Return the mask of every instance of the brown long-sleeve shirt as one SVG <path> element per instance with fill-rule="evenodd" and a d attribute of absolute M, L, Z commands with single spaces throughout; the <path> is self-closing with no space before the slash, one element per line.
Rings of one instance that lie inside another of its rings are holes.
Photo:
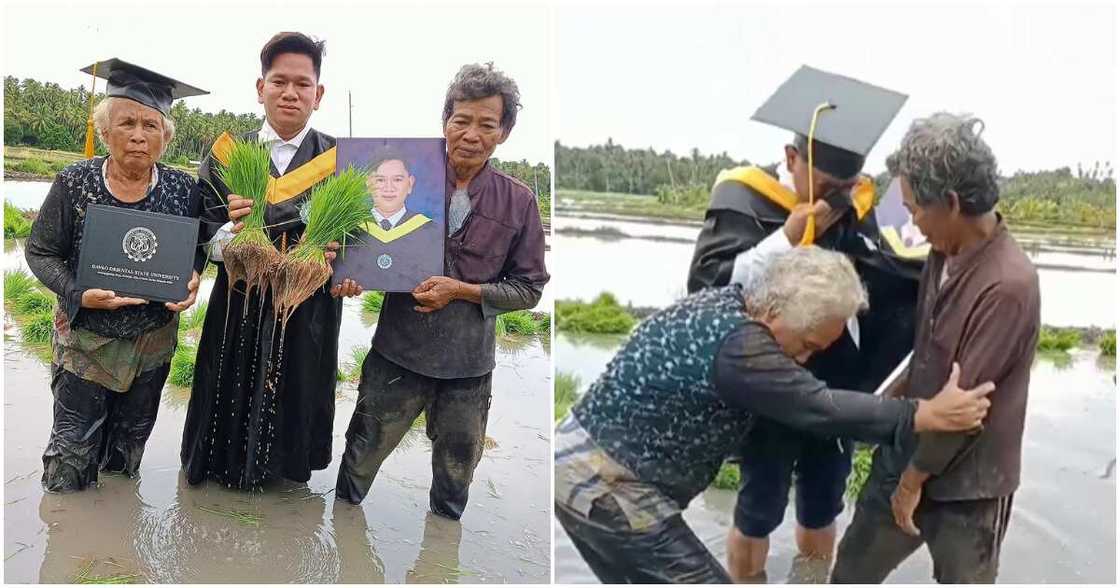
<path fill-rule="evenodd" d="M 914 352 L 904 396 L 926 400 L 937 394 L 950 374 L 953 362 L 961 364 L 960 385 L 966 389 L 991 380 L 996 387 L 989 397 L 992 403 L 981 432 L 974 434 L 926 433 L 915 438 L 902 450 L 884 447 L 882 453 L 890 471 L 899 476 L 909 463 L 931 475 L 924 488 L 927 496 L 938 501 L 965 500 L 1007 496 L 1017 489 L 1020 477 L 1021 453 L 1030 371 L 1040 330 L 1040 301 L 1038 277 L 1035 268 L 1000 220 L 991 238 L 951 258 L 935 252 L 930 254 L 920 284 Z"/>

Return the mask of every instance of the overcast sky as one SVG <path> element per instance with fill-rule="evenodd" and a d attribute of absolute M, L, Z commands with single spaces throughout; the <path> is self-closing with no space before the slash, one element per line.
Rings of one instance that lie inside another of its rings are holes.
<path fill-rule="evenodd" d="M 204 110 L 263 113 L 253 86 L 259 74 L 259 49 L 276 32 L 293 29 L 327 40 L 322 77 L 327 92 L 311 123 L 316 128 L 339 137 L 347 135 L 347 90 L 353 91 L 354 136 L 391 137 L 441 137 L 441 114 L 446 87 L 461 64 L 490 61 L 518 81 L 524 106 L 512 136 L 494 155 L 503 159 L 521 159 L 552 164 L 552 138 L 547 132 L 549 85 L 547 66 L 549 43 L 548 10 L 541 6 L 379 6 L 302 1 L 253 4 L 226 2 L 51 2 L 42 0 L 4 5 L 4 74 L 58 83 L 67 88 L 89 83 L 89 77 L 77 71 L 95 61 L 116 56 L 210 91 L 212 95 L 186 99 L 186 105 Z"/>
<path fill-rule="evenodd" d="M 940 110 L 972 112 L 986 121 L 985 137 L 994 150 L 1003 173 L 1084 164 L 1099 160 L 1115 161 L 1116 93 L 1115 8 L 1106 4 L 1052 3 L 1048 6 L 909 4 L 898 6 L 835 2 L 825 5 L 762 4 L 745 7 L 563 7 L 556 9 L 556 76 L 553 104 L 555 137 L 565 144 L 579 146 L 603 142 L 609 137 L 628 147 L 650 147 L 686 155 L 693 146 L 705 153 L 728 152 L 731 156 L 766 163 L 776 161 L 791 134 L 748 120 L 770 93 L 803 63 L 908 93 L 909 99 L 869 157 L 867 171 L 882 171 L 886 155 L 897 146 L 912 119 Z"/>

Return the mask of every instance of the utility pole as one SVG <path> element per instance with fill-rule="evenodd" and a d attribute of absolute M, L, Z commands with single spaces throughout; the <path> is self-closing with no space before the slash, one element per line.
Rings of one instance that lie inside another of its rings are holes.
<path fill-rule="evenodd" d="M 349 137 L 353 137 L 352 124 L 352 113 L 353 109 L 352 98 L 352 94 L 350 90 L 348 90 L 348 98 L 349 130 Z"/>

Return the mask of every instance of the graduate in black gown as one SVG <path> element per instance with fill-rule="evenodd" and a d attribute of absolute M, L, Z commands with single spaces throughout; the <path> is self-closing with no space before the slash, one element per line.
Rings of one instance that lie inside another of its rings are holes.
<path fill-rule="evenodd" d="M 919 256 L 899 256 L 878 229 L 873 182 L 861 173 L 865 157 L 906 100 L 904 95 L 803 66 L 756 113 L 752 118 L 796 133 L 785 149 L 785 161 L 770 168 L 742 167 L 722 171 L 716 180 L 689 271 L 688 291 L 747 282 L 767 255 L 807 243 L 848 254 L 869 291 L 869 310 L 850 323 L 847 332 L 826 350 L 815 355 L 805 367 L 832 387 L 873 392 L 912 349 L 918 280 L 924 259 Z M 781 523 L 790 493 L 791 476 L 797 483 L 798 544 L 814 546 L 830 557 L 835 539 L 834 519 L 842 511 L 842 500 L 853 449 L 849 440 L 820 439 L 759 418 L 743 446 L 741 469 L 742 482 L 728 551 L 731 576 L 740 582 L 764 573 L 768 535 Z M 809 131 L 813 131 L 812 167 L 809 163 Z M 807 203 L 812 186 L 815 209 Z"/>
<path fill-rule="evenodd" d="M 312 471 L 326 468 L 330 461 L 335 401 L 338 338 L 343 304 L 325 286 L 296 308 L 283 330 L 273 314 L 271 296 L 245 295 L 245 283 L 230 284 L 220 257 L 221 244 L 232 238 L 230 220 L 247 214 L 243 198 L 227 206 L 229 191 L 217 177 L 217 166 L 227 155 L 234 138 L 225 133 L 215 143 L 199 170 L 199 183 L 203 196 L 203 216 L 218 271 L 202 332 L 180 456 L 189 482 L 195 485 L 208 478 L 238 489 L 257 489 L 266 481 L 281 477 L 300 482 L 309 480 Z M 324 93 L 319 78 L 323 44 L 299 33 L 279 33 L 267 43 L 261 53 L 262 77 L 257 83 L 259 99 L 265 105 L 266 119 L 261 131 L 245 136 L 271 145 L 273 186 L 265 216 L 266 229 L 278 250 L 296 244 L 305 227 L 299 213 L 313 186 L 335 172 L 335 139 L 309 127 L 308 121 Z"/>

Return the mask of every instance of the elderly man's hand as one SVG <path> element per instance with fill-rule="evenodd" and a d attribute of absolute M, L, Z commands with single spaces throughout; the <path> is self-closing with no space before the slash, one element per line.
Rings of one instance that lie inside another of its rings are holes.
<path fill-rule="evenodd" d="M 892 512 L 896 525 L 905 533 L 912 536 L 919 536 L 920 532 L 914 521 L 914 514 L 921 498 L 922 490 L 921 485 L 908 484 L 904 479 L 896 487 L 891 497 Z"/>
<path fill-rule="evenodd" d="M 440 310 L 457 297 L 463 285 L 460 281 L 444 276 L 433 276 L 419 284 L 412 292 L 414 299 L 420 304 L 413 309 L 425 313 Z"/>
<path fill-rule="evenodd" d="M 363 291 L 362 286 L 350 278 L 343 280 L 342 284 L 336 284 L 331 290 L 331 295 L 334 297 L 351 297 L 360 295 Z"/>
<path fill-rule="evenodd" d="M 228 197 L 229 221 L 235 223 L 231 230 L 235 234 L 240 232 L 244 227 L 244 223 L 239 220 L 250 214 L 252 205 L 252 200 L 235 194 L 230 194 Z"/>
<path fill-rule="evenodd" d="M 126 306 L 143 304 L 147 304 L 147 300 L 129 297 L 119 297 L 112 291 L 100 289 L 88 289 L 83 292 L 81 302 L 81 307 L 89 309 L 110 310 L 114 310 Z"/>
<path fill-rule="evenodd" d="M 197 271 L 193 273 L 192 278 L 188 284 L 188 297 L 184 300 L 177 303 L 165 303 L 165 307 L 173 312 L 182 312 L 188 309 L 195 303 L 199 284 L 199 275 Z"/>

